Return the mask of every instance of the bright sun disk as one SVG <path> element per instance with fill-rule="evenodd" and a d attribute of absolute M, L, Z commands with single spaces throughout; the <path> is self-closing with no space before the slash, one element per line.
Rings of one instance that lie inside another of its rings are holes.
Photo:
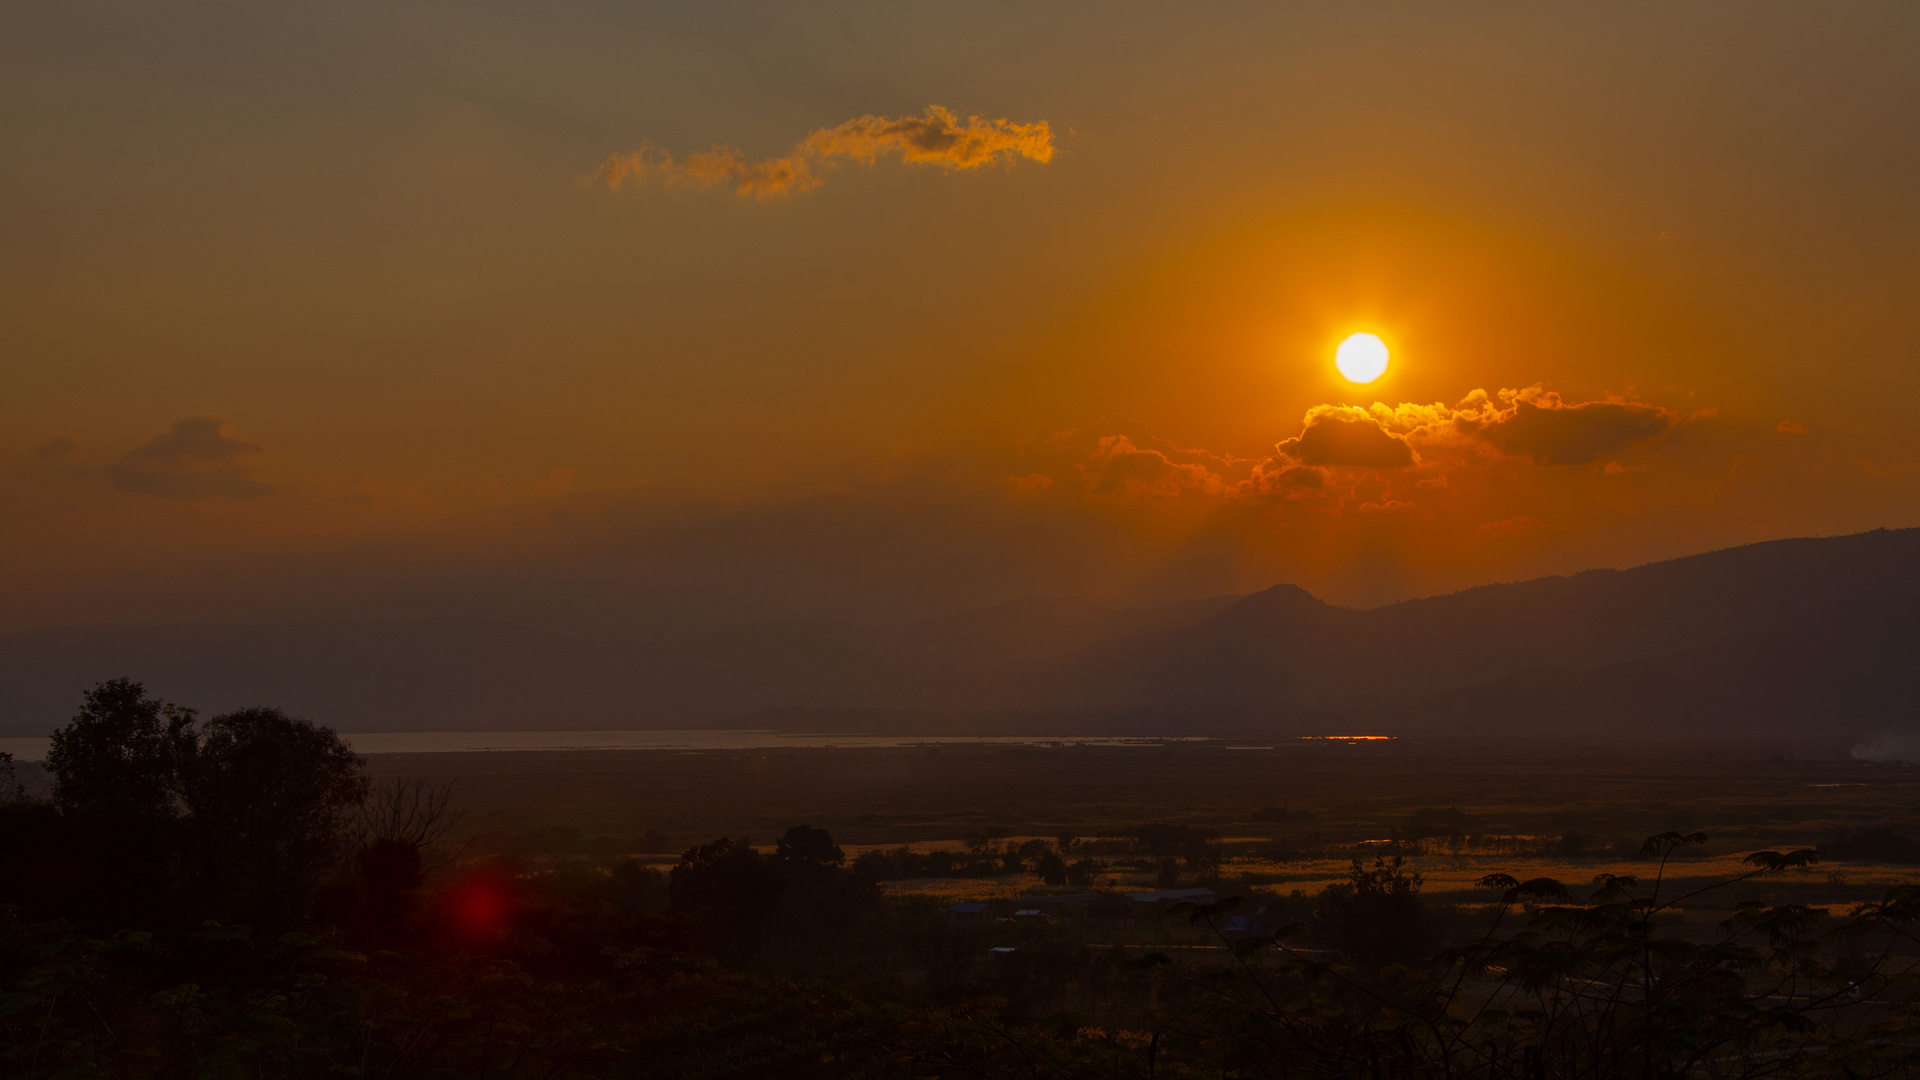
<path fill-rule="evenodd" d="M 1361 332 L 1348 336 L 1336 347 L 1335 364 L 1340 373 L 1351 382 L 1362 384 L 1373 382 L 1384 373 L 1388 365 L 1389 352 L 1383 341 L 1376 334 Z"/>

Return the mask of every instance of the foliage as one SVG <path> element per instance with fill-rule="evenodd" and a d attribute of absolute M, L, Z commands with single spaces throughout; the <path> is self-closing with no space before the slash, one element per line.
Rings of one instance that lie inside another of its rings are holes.
<path fill-rule="evenodd" d="M 369 786 L 358 757 L 330 731 L 272 709 L 254 708 L 216 717 L 199 729 L 182 727 L 173 738 L 174 779 L 184 811 L 178 845 L 186 866 L 195 911 L 198 915 L 278 930 L 294 928 L 304 920 L 308 898 L 335 866 Z"/>
<path fill-rule="evenodd" d="M 69 879 L 68 906 L 75 916 L 99 926 L 131 925 L 151 919 L 156 901 L 177 891 L 178 868 L 172 861 L 181 813 L 175 770 L 183 732 L 192 724 L 194 711 L 146 697 L 141 684 L 118 678 L 87 691 L 77 716 L 51 737 L 46 766 L 54 781 L 53 797 L 65 835 L 60 845 L 86 857 L 70 859 L 61 876 Z"/>
<path fill-rule="evenodd" d="M 773 858 L 776 867 L 790 873 L 816 873 L 828 867 L 837 867 L 845 861 L 844 853 L 827 831 L 802 824 L 790 828 L 777 843 Z"/>
<path fill-rule="evenodd" d="M 1603 873 L 1583 903 L 1560 881 L 1491 875 L 1483 883 L 1501 894 L 1492 928 L 1478 941 L 1440 954 L 1425 971 L 1392 966 L 1373 976 L 1293 951 L 1283 943 L 1288 933 L 1238 943 L 1239 970 L 1210 984 L 1204 1005 L 1162 1022 L 1188 1042 L 1185 1052 L 1200 1060 L 1261 1075 L 1378 1075 L 1452 1077 L 1817 1077 L 1906 1075 L 1916 1064 L 1910 970 L 1896 959 L 1895 943 L 1916 944 L 1909 930 L 1920 916 L 1920 888 L 1903 886 L 1823 931 L 1827 913 L 1803 906 L 1741 903 L 1712 941 L 1667 934 L 1663 928 L 1682 904 L 1769 872 L 1814 863 L 1814 852 L 1757 852 L 1748 858 L 1749 870 L 1677 897 L 1662 893 L 1666 863 L 1680 850 L 1705 842 L 1701 834 L 1666 833 L 1649 839 L 1643 850 L 1656 863 L 1653 882 Z M 1842 975 L 1822 964 L 1822 944 L 1875 941 L 1879 953 L 1862 970 Z M 1217 925 L 1232 901 L 1193 910 L 1191 919 Z M 1526 928 L 1503 937 L 1501 926 L 1523 911 Z M 1278 943 L 1279 964 L 1260 961 Z"/>
<path fill-rule="evenodd" d="M 1321 943 L 1376 968 L 1389 963 L 1417 963 L 1425 959 L 1438 944 L 1440 929 L 1436 915 L 1420 900 L 1421 875 L 1406 868 L 1403 858 L 1396 856 L 1390 861 L 1378 858 L 1371 868 L 1353 859 L 1347 882 L 1325 888 L 1312 915 L 1312 935 Z"/>
<path fill-rule="evenodd" d="M 122 681 L 98 686 L 56 742 L 55 799 L 0 798 L 0 981 L 0 1075 L 30 1077 L 707 1077 L 1418 1077 L 1450 1080 L 1894 1076 L 1920 1071 L 1911 958 L 1920 947 L 1920 886 L 1902 886 L 1842 917 L 1794 904 L 1738 903 L 1714 934 L 1676 921 L 1722 889 L 1817 861 L 1816 852 L 1759 851 L 1725 879 L 1675 895 L 1666 868 L 1704 843 L 1702 834 L 1661 833 L 1641 846 L 1648 877 L 1601 872 L 1582 896 L 1558 880 L 1490 875 L 1485 932 L 1434 955 L 1443 921 L 1402 859 L 1360 863 L 1317 897 L 1264 895 L 1174 906 L 1170 926 L 1126 930 L 1190 945 L 1138 956 L 1092 925 L 1034 918 L 960 922 L 925 901 L 880 901 L 874 876 L 914 865 L 912 852 L 867 852 L 850 865 L 827 830 L 795 825 L 766 853 L 732 837 L 689 848 L 668 876 L 632 858 L 433 855 L 449 827 L 447 791 L 399 783 L 375 789 L 331 732 L 262 708 L 205 722 Z M 1051 878 L 1086 881 L 1114 841 L 981 838 L 946 865 L 989 874 L 1032 866 Z M 1206 831 L 1151 825 L 1123 843 L 1174 872 L 1219 850 Z M 593 849 L 577 832 L 556 826 L 529 841 L 548 851 Z M 133 852 L 107 829 L 117 824 L 151 847 Z M 80 887 L 104 884 L 125 908 L 102 903 Z M 1294 947 L 1306 935 L 1334 953 Z M 1204 931 L 1218 951 L 1189 947 Z"/>
<path fill-rule="evenodd" d="M 41 882 L 57 887 L 44 897 L 10 890 L 12 899 L 53 906 L 89 927 L 158 926 L 210 917 L 279 930 L 300 926 L 316 886 L 335 870 L 367 788 L 360 761 L 331 730 L 271 709 L 246 709 L 196 724 L 194 711 L 146 697 L 140 684 L 120 678 L 89 690 L 79 713 L 51 739 L 47 767 L 54 780 L 52 803 L 58 818 L 49 821 L 38 856 Z"/>
<path fill-rule="evenodd" d="M 25 788 L 18 779 L 13 755 L 9 752 L 0 751 L 0 805 L 23 801 L 28 797 Z"/>
<path fill-rule="evenodd" d="M 735 957 L 754 954 L 774 929 L 786 884 L 747 838 L 722 838 L 687 850 L 670 874 L 669 892 L 673 909 L 694 919 L 717 949 Z"/>

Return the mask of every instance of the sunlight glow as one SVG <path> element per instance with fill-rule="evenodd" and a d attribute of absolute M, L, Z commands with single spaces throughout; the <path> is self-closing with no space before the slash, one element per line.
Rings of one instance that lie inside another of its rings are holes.
<path fill-rule="evenodd" d="M 1352 382 L 1361 384 L 1370 383 L 1379 378 L 1387 369 L 1389 353 L 1386 344 L 1376 334 L 1361 332 L 1350 335 L 1337 346 L 1335 353 L 1335 365 L 1343 376 Z"/>

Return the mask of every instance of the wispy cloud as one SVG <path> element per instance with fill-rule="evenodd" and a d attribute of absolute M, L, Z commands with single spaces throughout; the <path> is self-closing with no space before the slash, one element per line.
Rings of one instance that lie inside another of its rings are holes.
<path fill-rule="evenodd" d="M 107 470 L 114 488 L 124 492 L 180 498 L 185 497 L 259 498 L 271 494 L 273 489 L 248 473 L 248 460 L 265 451 L 259 444 L 229 436 L 225 419 L 215 416 L 196 416 L 177 419 L 168 431 L 129 452 Z"/>
<path fill-rule="evenodd" d="M 723 144 L 679 158 L 648 141 L 629 153 L 616 153 L 605 160 L 593 175 L 615 190 L 625 182 L 656 178 L 672 186 L 701 189 L 730 186 L 741 196 L 772 197 L 815 188 L 824 181 L 816 169 L 843 158 L 871 165 L 884 156 L 896 155 L 908 163 L 961 171 L 1024 158 L 1044 163 L 1053 157 L 1052 130 L 1046 121 L 1026 123 L 970 115 L 964 123 L 951 111 L 935 104 L 919 117 L 892 118 L 868 114 L 832 127 L 814 130 L 787 155 L 752 162 L 741 150 Z"/>
<path fill-rule="evenodd" d="M 61 461 L 70 459 L 77 454 L 80 448 L 77 442 L 67 437 L 55 437 L 45 442 L 36 448 L 35 455 L 38 459 L 45 461 Z"/>

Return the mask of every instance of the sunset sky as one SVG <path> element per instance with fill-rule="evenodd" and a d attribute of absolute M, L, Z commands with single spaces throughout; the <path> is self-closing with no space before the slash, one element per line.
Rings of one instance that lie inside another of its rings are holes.
<path fill-rule="evenodd" d="M 63 1 L 0 8 L 0 630 L 85 624 L 484 615 L 599 634 L 806 616 L 901 620 L 1040 594 L 1140 605 L 1296 582 L 1330 601 L 1365 606 L 1490 582 L 1646 561 L 1756 540 L 1920 524 L 1920 75 L 1915 4 L 1087 4 L 133 4 Z M 1384 378 L 1356 386 L 1333 368 L 1334 345 L 1354 331 L 1378 334 L 1392 351 Z"/>

